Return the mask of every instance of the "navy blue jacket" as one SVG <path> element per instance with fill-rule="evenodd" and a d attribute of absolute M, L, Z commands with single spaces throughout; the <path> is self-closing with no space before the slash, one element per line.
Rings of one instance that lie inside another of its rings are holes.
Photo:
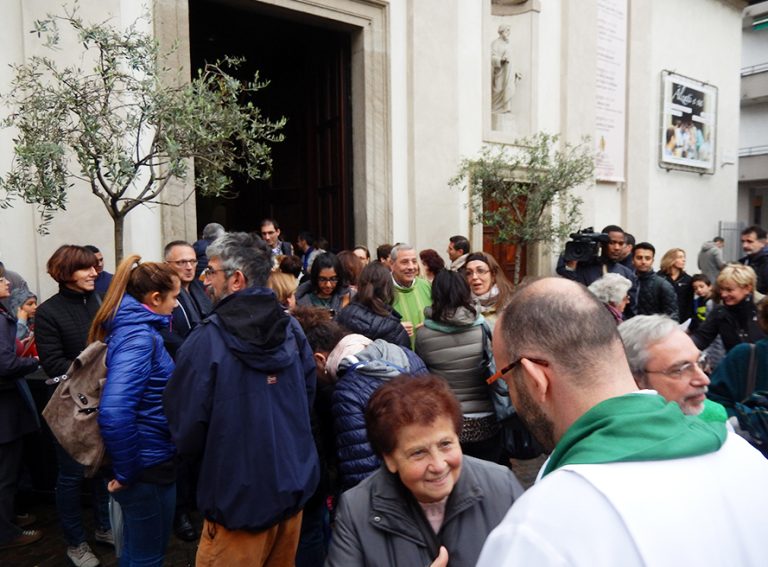
<path fill-rule="evenodd" d="M 37 426 L 31 404 L 32 400 L 23 398 L 18 382 L 26 375 L 37 369 L 39 363 L 33 358 L 21 358 L 16 355 L 16 319 L 6 311 L 4 307 L 0 306 L 0 443 L 8 443 L 36 430 Z"/>
<path fill-rule="evenodd" d="M 162 406 L 163 391 L 173 371 L 174 363 L 163 345 L 159 329 L 169 324 L 170 316 L 157 314 L 126 293 L 114 317 L 107 326 L 107 378 L 99 405 L 99 425 L 106 449 L 111 458 L 115 477 L 121 484 L 130 484 L 139 480 L 142 471 L 170 460 L 176 454 Z"/>
<path fill-rule="evenodd" d="M 164 403 L 173 438 L 181 454 L 202 457 L 197 496 L 198 507 L 206 518 L 231 530 L 261 531 L 297 513 L 313 493 L 319 480 L 319 463 L 311 428 L 309 409 L 315 394 L 316 368 L 312 352 L 298 323 L 284 312 L 270 289 L 256 287 L 237 292 L 219 302 L 211 315 L 191 332 L 177 354 L 177 367 L 165 391 Z"/>
<path fill-rule="evenodd" d="M 403 347 L 410 348 L 410 338 L 402 324 L 400 315 L 389 306 L 390 312 L 388 316 L 383 316 L 376 313 L 369 308 L 353 300 L 348 306 L 341 310 L 336 319 L 337 322 L 355 333 L 361 334 L 373 340 L 380 339 Z"/>
<path fill-rule="evenodd" d="M 178 297 L 178 306 L 173 310 L 170 328 L 162 328 L 161 333 L 165 346 L 171 356 L 175 359 L 177 351 L 193 328 L 199 324 L 212 310 L 211 301 L 208 297 L 202 284 L 199 280 L 194 280 L 190 283 L 188 291 L 182 288 Z"/>
<path fill-rule="evenodd" d="M 349 357 L 342 360 L 337 373 L 340 377 L 332 396 L 332 410 L 336 435 L 338 466 L 341 485 L 344 490 L 356 485 L 379 469 L 381 462 L 374 453 L 368 441 L 364 417 L 364 412 L 370 397 L 382 384 L 401 374 L 417 375 L 427 373 L 427 367 L 417 355 L 408 349 L 391 344 L 379 339 L 354 356 L 360 362 L 354 362 Z"/>

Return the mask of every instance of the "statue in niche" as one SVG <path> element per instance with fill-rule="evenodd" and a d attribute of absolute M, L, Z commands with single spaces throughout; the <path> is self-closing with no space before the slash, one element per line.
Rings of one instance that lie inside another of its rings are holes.
<path fill-rule="evenodd" d="M 516 91 L 516 83 L 522 78 L 521 74 L 513 69 L 509 41 L 511 30 L 509 25 L 503 24 L 498 27 L 498 37 L 491 44 L 492 83 L 491 94 L 491 108 L 493 113 L 510 113 L 512 109 L 512 99 Z"/>

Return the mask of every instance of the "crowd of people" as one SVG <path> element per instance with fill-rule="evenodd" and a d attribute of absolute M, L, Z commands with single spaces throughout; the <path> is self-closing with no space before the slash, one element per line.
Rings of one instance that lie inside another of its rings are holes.
<path fill-rule="evenodd" d="M 374 260 L 366 245 L 332 253 L 329 243 L 303 230 L 294 245 L 284 240 L 276 219 L 264 219 L 255 233 L 227 232 L 215 222 L 205 227 L 199 242 L 169 241 L 158 263 L 129 255 L 109 275 L 97 247 L 66 244 L 57 249 L 46 266 L 60 291 L 39 304 L 20 275 L 0 266 L 0 552 L 40 541 L 34 517 L 15 507 L 24 440 L 45 428 L 25 377 L 40 367 L 50 380 L 63 376 L 89 343 L 107 343 L 107 374 L 98 409 L 98 422 L 109 461 L 94 478 L 55 441 L 56 508 L 68 560 L 77 567 L 95 567 L 101 564 L 89 541 L 119 547 L 120 565 L 162 565 L 171 536 L 198 542 L 196 565 L 384 565 L 585 565 L 760 564 L 759 515 L 768 498 L 749 490 L 768 472 L 768 461 L 742 438 L 734 408 L 755 390 L 768 389 L 768 305 L 760 295 L 768 288 L 768 242 L 763 228 L 750 226 L 741 235 L 745 258 L 732 264 L 722 261 L 722 237 L 703 244 L 698 260 L 701 273 L 688 275 L 684 249 L 668 249 L 655 272 L 656 248 L 612 224 L 599 233 L 600 255 L 583 261 L 559 260 L 556 277 L 528 278 L 515 288 L 491 253 L 472 250 L 469 239 L 458 234 L 447 240 L 447 263 L 437 251 L 399 243 L 378 245 Z M 548 457 L 534 487 L 525 492 L 510 468 L 522 430 Z M 91 539 L 85 532 L 80 493 L 88 483 L 96 529 Z M 687 532 L 684 546 L 669 536 L 673 529 Z M 119 525 L 109 508 L 123 512 Z"/>

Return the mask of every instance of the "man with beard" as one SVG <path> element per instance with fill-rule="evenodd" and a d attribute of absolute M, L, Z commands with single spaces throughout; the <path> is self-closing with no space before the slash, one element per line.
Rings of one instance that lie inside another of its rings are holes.
<path fill-rule="evenodd" d="M 737 261 L 742 264 L 751 266 L 757 275 L 757 283 L 756 290 L 760 293 L 764 294 L 768 293 L 768 246 L 766 245 L 768 241 L 768 235 L 765 229 L 756 225 L 752 225 L 741 231 L 741 238 L 742 248 L 746 255 Z"/>
<path fill-rule="evenodd" d="M 723 412 L 723 407 L 706 400 L 706 396 L 710 379 L 702 369 L 702 355 L 689 336 L 681 330 L 677 322 L 665 315 L 639 315 L 619 325 L 619 331 L 630 368 L 638 387 L 654 390 L 668 401 L 677 403 L 686 415 L 699 415 L 703 412 Z"/>
<path fill-rule="evenodd" d="M 197 565 L 278 566 L 294 564 L 304 505 L 315 490 L 319 477 L 319 462 L 311 430 L 309 409 L 315 396 L 316 372 L 313 354 L 297 321 L 287 315 L 266 283 L 271 270 L 270 252 L 263 243 L 244 233 L 226 233 L 207 248 L 209 264 L 204 273 L 215 303 L 213 313 L 191 332 L 177 354 L 176 369 L 165 390 L 164 405 L 172 435 L 180 454 L 202 460 L 196 500 L 205 520 L 196 559 Z"/>
<path fill-rule="evenodd" d="M 582 286 L 564 279 L 544 278 L 517 290 L 496 326 L 494 352 L 500 375 L 508 382 L 512 402 L 537 439 L 551 452 L 534 486 L 520 498 L 486 541 L 478 566 L 551 565 L 762 565 L 766 561 L 761 535 L 768 494 L 758 489 L 768 474 L 768 461 L 745 441 L 725 428 L 724 416 L 710 421 L 683 413 L 677 404 L 669 403 L 654 392 L 637 390 L 615 323 L 609 312 Z"/>

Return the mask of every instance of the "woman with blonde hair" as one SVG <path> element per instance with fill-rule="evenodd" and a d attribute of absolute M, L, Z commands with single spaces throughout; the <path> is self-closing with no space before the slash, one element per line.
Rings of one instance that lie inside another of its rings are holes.
<path fill-rule="evenodd" d="M 677 296 L 678 312 L 678 320 L 681 324 L 692 318 L 694 314 L 693 289 L 692 284 L 692 277 L 685 272 L 686 259 L 686 255 L 684 250 L 680 248 L 672 248 L 662 256 L 659 273 L 672 284 Z"/>
<path fill-rule="evenodd" d="M 716 282 L 722 304 L 715 307 L 701 326 L 697 328 L 691 337 L 698 348 L 702 350 L 709 346 L 719 334 L 727 352 L 740 343 L 753 343 L 766 336 L 758 324 L 757 309 L 753 296 L 756 285 L 756 275 L 752 267 L 740 264 L 732 263 L 726 265 L 719 274 Z"/>
<path fill-rule="evenodd" d="M 174 362 L 165 348 L 159 329 L 169 325 L 180 291 L 180 279 L 169 265 L 155 262 L 140 263 L 140 256 L 134 255 L 123 260 L 117 269 L 108 292 L 91 325 L 88 341 L 103 340 L 107 345 L 107 378 L 100 401 L 98 422 L 107 452 L 110 457 L 113 475 L 108 484 L 109 491 L 122 508 L 124 523 L 124 546 L 120 561 L 121 567 L 137 565 L 161 566 L 173 523 L 176 492 L 175 449 L 163 409 L 163 391 L 174 369 Z"/>
<path fill-rule="evenodd" d="M 296 304 L 295 293 L 298 285 L 298 281 L 292 274 L 281 272 L 271 272 L 267 282 L 267 286 L 274 291 L 278 301 L 287 311 L 292 310 Z"/>

